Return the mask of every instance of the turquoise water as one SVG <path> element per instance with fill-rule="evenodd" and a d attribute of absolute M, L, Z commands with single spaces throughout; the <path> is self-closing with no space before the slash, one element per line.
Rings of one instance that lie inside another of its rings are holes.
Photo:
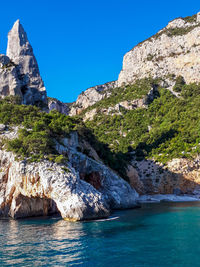
<path fill-rule="evenodd" d="M 70 223 L 56 217 L 50 218 L 34 218 L 23 220 L 0 220 L 0 266 L 112 266 L 150 266 L 154 267 L 159 266 L 200 266 L 200 203 L 172 203 L 152 204 L 144 205 L 141 209 L 116 212 L 112 215 L 115 219 L 108 221 L 99 221 Z"/>

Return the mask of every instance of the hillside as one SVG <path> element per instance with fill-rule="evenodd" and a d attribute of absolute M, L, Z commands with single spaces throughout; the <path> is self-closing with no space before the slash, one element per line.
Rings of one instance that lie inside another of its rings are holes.
<path fill-rule="evenodd" d="M 0 146 L 0 216 L 17 218 L 60 213 L 64 219 L 73 221 L 107 217 L 113 209 L 135 208 L 142 199 L 151 199 L 151 194 L 197 195 L 195 199 L 200 197 L 200 117 L 199 113 L 200 93 L 200 13 L 191 17 L 175 19 L 155 35 L 135 47 L 124 56 L 123 68 L 118 80 L 90 88 L 80 95 L 75 103 L 67 104 L 46 96 L 46 92 L 33 51 L 22 25 L 17 20 L 8 36 L 7 56 L 0 54 Z"/>
<path fill-rule="evenodd" d="M 171 193 L 175 190 L 187 192 L 191 191 L 190 185 L 180 187 L 180 182 L 174 182 L 173 161 L 184 161 L 184 166 L 196 160 L 200 151 L 200 136 L 199 132 L 200 118 L 199 114 L 200 92 L 199 76 L 200 68 L 200 19 L 199 14 L 189 17 L 176 19 L 171 22 L 163 29 L 147 40 L 139 44 L 124 56 L 123 68 L 116 83 L 111 83 L 109 88 L 99 87 L 90 88 L 80 95 L 71 111 L 71 115 L 77 114 L 85 121 L 85 125 L 90 129 L 98 141 L 106 145 L 115 156 L 118 161 L 112 162 L 107 155 L 103 155 L 104 161 L 127 180 L 127 175 L 136 188 L 144 193 L 153 192 Z M 196 180 L 188 169 L 186 180 Z M 183 172 L 181 163 L 175 174 Z M 168 189 L 163 189 L 163 183 L 168 185 Z M 166 183 L 166 175 L 172 177 Z M 198 165 L 192 168 L 198 172 Z M 166 170 L 173 173 L 169 175 Z"/>
<path fill-rule="evenodd" d="M 177 77 L 182 76 L 187 84 L 195 82 L 196 83 L 200 82 L 199 76 L 200 68 L 200 12 L 190 17 L 182 18 L 178 18 L 168 23 L 168 25 L 153 36 L 134 47 L 133 49 L 125 54 L 123 61 L 123 66 L 117 81 L 90 88 L 81 94 L 78 98 L 71 111 L 72 115 L 80 113 L 84 109 L 105 97 L 109 96 L 109 91 L 116 88 L 131 84 L 141 79 L 148 78 L 159 79 L 159 78 L 163 79 L 167 88 L 171 89 L 174 84 L 174 80 L 170 78 L 174 76 Z"/>

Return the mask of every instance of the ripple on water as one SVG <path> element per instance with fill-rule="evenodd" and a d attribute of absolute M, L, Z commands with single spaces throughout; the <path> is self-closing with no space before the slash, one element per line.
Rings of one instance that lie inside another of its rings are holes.
<path fill-rule="evenodd" d="M 83 222 L 71 223 L 58 218 L 34 218 L 23 220 L 0 220 L 0 266 L 89 266 L 162 266 L 199 266 L 200 244 L 200 203 L 163 203 L 161 204 L 144 204 L 142 208 L 138 210 L 131 210 L 114 213 L 115 220 L 103 220 L 88 222 Z"/>

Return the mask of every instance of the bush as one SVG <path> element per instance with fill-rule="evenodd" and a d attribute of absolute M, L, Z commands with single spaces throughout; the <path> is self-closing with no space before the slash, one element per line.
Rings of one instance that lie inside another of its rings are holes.
<path fill-rule="evenodd" d="M 181 92 L 184 85 L 185 85 L 185 81 L 183 77 L 182 76 L 178 76 L 176 79 L 175 86 L 174 84 L 173 91 L 177 92 Z"/>
<path fill-rule="evenodd" d="M 200 93 L 200 84 L 194 84 L 186 85 L 182 77 L 177 77 L 176 81 L 176 85 L 180 85 L 182 98 L 177 98 L 169 90 L 158 88 L 159 96 L 150 103 L 148 109 L 139 109 L 123 111 L 121 115 L 107 115 L 99 113 L 94 117 L 92 121 L 87 121 L 86 125 L 91 131 L 95 137 L 98 144 L 100 143 L 105 146 L 112 154 L 112 156 L 103 148 L 97 148 L 99 154 L 107 164 L 119 172 L 123 169 L 124 171 L 128 163 L 130 151 L 135 151 L 134 157 L 138 160 L 146 158 L 151 158 L 164 163 L 175 157 L 190 157 L 200 150 L 200 115 L 199 111 Z M 104 101 L 98 103 L 103 106 Z M 117 161 L 118 167 L 114 166 Z M 121 135 L 122 131 L 125 135 Z M 148 126 L 151 126 L 150 131 Z"/>
<path fill-rule="evenodd" d="M 59 164 L 62 164 L 67 162 L 67 158 L 62 155 L 60 155 L 55 158 L 55 162 Z"/>
<path fill-rule="evenodd" d="M 44 112 L 40 111 L 40 109 L 34 106 L 17 105 L 16 103 L 17 99 L 10 97 L 0 101 L 0 123 L 8 125 L 19 125 L 23 126 L 18 133 L 18 137 L 13 140 L 9 140 L 6 142 L 7 150 L 12 151 L 21 159 L 25 158 L 29 158 L 30 161 L 37 161 L 48 158 L 53 161 L 58 160 L 60 164 L 62 160 L 55 148 L 55 141 L 60 142 L 61 139 L 68 136 L 70 132 L 76 129 L 77 125 L 83 126 L 79 119 L 71 118 L 68 116 L 59 113 L 55 111 L 50 112 L 49 114 Z"/>

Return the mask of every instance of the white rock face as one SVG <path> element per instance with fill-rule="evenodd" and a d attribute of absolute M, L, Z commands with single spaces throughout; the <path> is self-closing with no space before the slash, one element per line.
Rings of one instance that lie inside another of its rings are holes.
<path fill-rule="evenodd" d="M 200 22 L 200 12 L 198 12 L 197 15 L 197 22 Z"/>
<path fill-rule="evenodd" d="M 69 153 L 69 161 L 68 166 L 58 164 L 47 161 L 43 161 L 38 163 L 28 163 L 25 161 L 16 161 L 13 153 L 0 150 L 0 217 L 5 217 L 10 216 L 14 218 L 19 218 L 31 216 L 36 216 L 47 215 L 59 211 L 63 218 L 74 221 L 79 220 L 93 219 L 105 217 L 109 215 L 110 209 L 127 208 L 132 208 L 136 206 L 136 199 L 138 195 L 135 190 L 130 187 L 130 185 L 101 163 L 96 161 L 77 151 L 76 149 L 79 144 L 77 133 L 73 133 L 69 139 L 63 139 L 63 145 L 58 144 L 57 149 L 61 152 Z M 14 138 L 17 134 L 17 128 L 12 132 L 1 132 L 1 138 Z M 6 130 L 2 126 L 2 131 Z"/>
<path fill-rule="evenodd" d="M 91 159 L 80 153 L 75 154 L 71 151 L 70 157 L 70 161 L 72 165 L 86 180 L 92 177 L 96 176 L 96 181 L 94 181 L 94 185 L 97 184 L 98 190 L 102 193 L 110 207 L 113 209 L 119 209 L 134 208 L 136 204 L 136 200 L 138 197 L 138 193 L 125 181 L 116 174 L 110 169 L 101 163 Z M 99 182 L 98 180 L 99 177 Z"/>
<path fill-rule="evenodd" d="M 39 71 L 38 65 L 31 46 L 28 40 L 27 35 L 19 21 L 17 20 L 8 35 L 7 55 L 12 62 L 17 66 L 18 72 L 18 78 L 21 82 L 21 92 L 23 96 L 23 100 L 24 104 L 34 104 L 40 102 L 47 103 L 46 96 L 46 90 Z"/>
<path fill-rule="evenodd" d="M 179 18 L 169 23 L 167 27 L 162 30 L 155 36 L 136 46 L 124 56 L 123 64 L 123 68 L 119 76 L 118 83 L 119 86 L 126 84 L 132 83 L 137 79 L 152 76 L 153 78 L 164 77 L 170 74 L 180 75 L 184 77 L 186 83 L 196 82 L 200 82 L 200 37 L 199 12 L 196 21 L 189 23 L 183 19 Z"/>
<path fill-rule="evenodd" d="M 65 152 L 67 147 L 69 160 L 75 170 L 79 172 L 82 179 L 87 181 L 91 181 L 97 190 L 102 193 L 112 209 L 118 209 L 131 208 L 135 207 L 136 201 L 138 194 L 125 180 L 120 177 L 113 171 L 102 163 L 101 161 L 97 161 L 77 151 L 79 144 L 78 138 L 76 133 L 72 134 L 70 139 L 64 139 L 63 142 L 64 146 L 59 144 L 57 146 L 57 150 L 61 153 Z"/>
<path fill-rule="evenodd" d="M 110 96 L 112 89 L 133 83 L 138 79 L 142 79 L 148 77 L 165 79 L 168 85 L 164 86 L 170 90 L 177 96 L 179 95 L 171 90 L 174 85 L 174 80 L 169 77 L 172 75 L 179 76 L 183 76 L 186 83 L 200 82 L 200 12 L 191 18 L 179 18 L 172 21 L 163 29 L 158 32 L 158 33 L 147 40 L 137 45 L 132 50 L 125 54 L 123 61 L 123 67 L 120 73 L 117 81 L 94 87 L 88 89 L 79 95 L 77 100 L 70 110 L 70 115 L 76 115 L 80 113 L 89 106 L 93 105 L 104 98 Z M 91 118 L 90 114 L 87 115 Z"/>
<path fill-rule="evenodd" d="M 48 107 L 49 111 L 53 110 L 57 110 L 59 112 L 63 114 L 68 115 L 70 110 L 69 105 L 60 101 L 56 99 L 48 98 Z"/>
<path fill-rule="evenodd" d="M 1 97 L 5 97 L 11 95 L 20 95 L 18 96 L 22 97 L 21 89 L 22 85 L 22 81 L 19 78 L 18 72 L 18 68 L 10 61 L 9 57 L 8 57 L 4 55 L 0 55 L 0 95 Z"/>
<path fill-rule="evenodd" d="M 14 218 L 49 214 L 59 210 L 63 218 L 75 220 L 89 219 L 108 216 L 109 212 L 108 207 L 104 199 L 103 195 L 89 184 L 81 180 L 79 176 L 71 166 L 68 166 L 69 171 L 65 172 L 60 165 L 46 161 L 39 163 L 28 164 L 25 162 L 19 162 L 15 161 L 13 154 L 5 151 L 0 151 L 1 166 L 0 179 L 1 183 L 0 194 L 0 213 L 3 217 L 9 215 Z"/>
<path fill-rule="evenodd" d="M 70 115 L 75 115 L 79 114 L 82 110 L 87 108 L 88 107 L 93 105 L 97 102 L 101 100 L 106 97 L 108 97 L 111 93 L 110 89 L 111 90 L 117 87 L 117 81 L 113 81 L 113 82 L 106 83 L 102 85 L 100 85 L 93 87 L 89 88 L 85 91 L 81 93 L 78 97 L 76 101 L 72 107 L 70 111 Z"/>

